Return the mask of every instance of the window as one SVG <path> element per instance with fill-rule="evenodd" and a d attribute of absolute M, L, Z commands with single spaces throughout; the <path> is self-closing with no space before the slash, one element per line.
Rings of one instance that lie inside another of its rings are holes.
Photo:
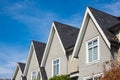
<path fill-rule="evenodd" d="M 94 39 L 90 41 L 87 42 L 87 63 L 93 62 L 98 60 L 99 58 L 98 48 L 99 46 L 98 45 L 99 41 L 98 43 L 98 38 Z"/>
<path fill-rule="evenodd" d="M 57 59 L 53 61 L 53 76 L 55 76 L 59 74 L 59 71 L 60 63 L 59 59 Z"/>
<path fill-rule="evenodd" d="M 35 71 L 32 72 L 32 78 L 31 76 L 32 79 L 30 80 L 36 80 L 37 76 L 37 72 Z"/>

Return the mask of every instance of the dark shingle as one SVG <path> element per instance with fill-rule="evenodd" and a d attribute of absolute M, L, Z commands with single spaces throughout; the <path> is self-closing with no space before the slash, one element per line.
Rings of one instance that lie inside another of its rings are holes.
<path fill-rule="evenodd" d="M 41 65 L 41 63 L 43 55 L 45 48 L 46 44 L 41 42 L 35 41 L 33 41 L 33 43 L 35 50 L 37 58 L 39 65 Z"/>
<path fill-rule="evenodd" d="M 46 72 L 44 67 L 40 67 L 41 73 L 43 80 L 48 80 Z"/>
<path fill-rule="evenodd" d="M 79 29 L 71 26 L 69 25 L 64 24 L 54 21 L 54 23 L 59 35 L 65 49 L 66 49 L 74 45 L 75 45 L 76 40 L 78 35 Z"/>
<path fill-rule="evenodd" d="M 120 25 L 120 20 L 118 19 L 119 18 L 112 15 L 106 13 L 95 9 L 90 7 L 89 8 L 97 22 L 100 26 L 106 36 L 111 43 L 113 41 L 118 43 L 119 41 L 117 37 L 110 31 L 110 29 L 118 25 L 119 23 Z"/>
<path fill-rule="evenodd" d="M 25 63 L 18 62 L 18 64 L 23 74 L 24 71 L 25 65 Z"/>

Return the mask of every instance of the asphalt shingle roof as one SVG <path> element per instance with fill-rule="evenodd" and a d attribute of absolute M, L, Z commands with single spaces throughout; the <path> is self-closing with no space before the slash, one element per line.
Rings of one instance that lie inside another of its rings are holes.
<path fill-rule="evenodd" d="M 40 67 L 41 73 L 43 80 L 48 80 L 46 72 L 44 67 Z"/>
<path fill-rule="evenodd" d="M 117 42 L 118 44 L 119 41 L 117 37 L 110 31 L 110 29 L 120 24 L 120 21 L 118 17 L 111 15 L 106 13 L 90 7 L 89 8 L 97 22 L 100 26 L 106 36 L 110 42 Z"/>
<path fill-rule="evenodd" d="M 79 29 L 75 27 L 61 23 L 54 21 L 55 26 L 57 30 L 61 40 L 65 49 L 67 49 L 72 46 L 74 46 L 77 39 L 78 33 L 79 33 Z"/>
<path fill-rule="evenodd" d="M 35 50 L 37 58 L 39 65 L 41 65 L 41 63 L 44 52 L 46 44 L 41 42 L 35 41 L 33 41 L 33 43 Z"/>
<path fill-rule="evenodd" d="M 18 62 L 18 64 L 23 74 L 24 71 L 25 65 L 25 63 Z"/>

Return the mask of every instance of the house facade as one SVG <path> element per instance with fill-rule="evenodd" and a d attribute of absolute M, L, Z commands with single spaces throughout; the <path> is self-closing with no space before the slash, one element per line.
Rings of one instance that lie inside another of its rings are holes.
<path fill-rule="evenodd" d="M 23 75 L 25 79 L 26 80 L 34 80 L 38 79 L 43 80 L 47 80 L 43 78 L 42 77 L 41 70 L 40 66 L 42 57 L 43 57 L 43 55 L 45 47 L 45 43 L 40 42 L 36 41 L 32 41 L 30 48 L 30 49 L 27 60 L 25 68 Z"/>
<path fill-rule="evenodd" d="M 20 73 L 24 79 L 25 80 L 34 80 L 38 78 L 40 78 L 37 80 L 49 80 L 51 77 L 61 75 L 68 75 L 71 79 L 72 80 L 98 80 L 101 76 L 103 73 L 104 69 L 109 69 L 110 69 L 110 65 L 106 63 L 109 63 L 114 60 L 120 61 L 120 17 L 117 17 L 101 11 L 90 7 L 87 7 L 83 20 L 82 24 L 80 28 L 76 28 L 72 26 L 64 24 L 59 22 L 53 21 L 49 36 L 46 45 L 43 43 L 35 41 L 32 41 L 26 64 L 23 73 Z M 19 80 L 20 79 L 15 79 L 16 75 L 20 75 L 16 72 L 14 76 L 14 79 L 12 77 L 12 80 Z M 105 64 L 105 68 L 104 67 Z"/>
<path fill-rule="evenodd" d="M 120 53 L 119 48 L 120 50 L 120 43 L 119 45 L 120 40 L 120 36 L 119 38 L 118 35 L 120 35 L 119 30 L 120 32 L 120 20 L 116 17 L 98 10 L 97 10 L 93 8 L 88 7 L 85 14 L 81 28 L 80 32 L 79 33 L 77 41 L 73 52 L 73 57 L 75 58 L 76 56 L 79 60 L 79 80 L 98 80 L 101 75 L 103 74 L 104 68 L 105 63 L 109 62 L 113 60 L 119 60 L 119 56 L 118 56 Z M 108 68 L 107 64 L 106 63 L 106 68 Z M 117 30 L 115 30 L 116 29 L 117 27 Z M 116 34 L 117 31 L 117 35 Z M 113 30 L 114 28 L 114 31 Z"/>
<path fill-rule="evenodd" d="M 78 66 L 77 61 L 77 59 L 75 64 L 74 66 L 71 64 L 72 60 L 71 62 L 71 57 L 73 49 L 73 47 L 76 41 L 79 30 L 79 29 L 68 25 L 57 22 L 54 21 L 52 25 L 52 26 L 48 40 L 45 50 L 41 65 L 43 67 L 45 67 L 46 72 L 48 79 L 54 76 L 61 75 L 71 74 L 72 75 L 71 73 L 78 71 L 76 66 Z M 73 78 L 77 76 L 75 75 L 76 76 L 71 76 L 71 78 Z"/>

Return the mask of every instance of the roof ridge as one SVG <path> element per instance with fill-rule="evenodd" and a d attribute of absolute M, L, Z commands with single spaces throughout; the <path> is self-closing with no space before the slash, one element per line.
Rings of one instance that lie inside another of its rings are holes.
<path fill-rule="evenodd" d="M 45 42 L 41 42 L 36 40 L 32 40 L 33 44 L 35 43 L 46 44 Z"/>
<path fill-rule="evenodd" d="M 116 18 L 117 20 L 118 18 L 118 17 L 114 15 L 108 13 L 98 9 L 96 9 L 92 7 L 88 6 L 89 9 L 91 10 L 92 9 L 103 13 Z"/>
<path fill-rule="evenodd" d="M 69 26 L 69 27 L 78 29 L 80 29 L 74 26 L 63 23 L 57 21 L 53 21 L 53 23 L 57 24 L 55 23 L 59 24 Z"/>

